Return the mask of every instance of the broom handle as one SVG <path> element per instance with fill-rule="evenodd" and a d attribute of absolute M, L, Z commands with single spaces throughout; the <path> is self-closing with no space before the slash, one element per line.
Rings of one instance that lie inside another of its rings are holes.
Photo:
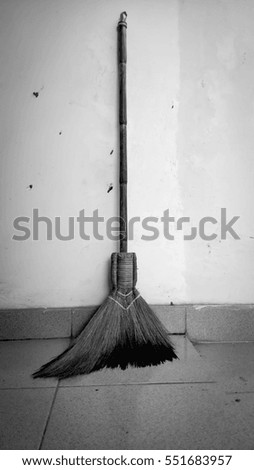
<path fill-rule="evenodd" d="M 120 176 L 119 180 L 120 186 L 120 252 L 127 253 L 127 241 L 128 237 L 127 226 L 127 115 L 126 92 L 126 67 L 127 57 L 126 38 L 127 22 L 126 24 L 127 13 L 123 12 L 120 16 L 120 19 L 118 23 L 118 55 L 119 77 L 119 117 L 120 139 Z"/>

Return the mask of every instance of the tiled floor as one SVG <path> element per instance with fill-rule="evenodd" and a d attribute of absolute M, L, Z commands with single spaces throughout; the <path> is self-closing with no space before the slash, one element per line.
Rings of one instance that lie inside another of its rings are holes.
<path fill-rule="evenodd" d="M 0 342 L 0 449 L 224 449 L 254 449 L 254 343 L 228 343 L 198 344 L 194 346 L 183 336 L 173 336 L 172 339 L 175 344 L 180 360 L 158 366 L 141 369 L 115 370 L 105 370 L 90 375 L 62 381 L 51 379 L 31 379 L 31 373 L 41 365 L 67 347 L 68 340 L 48 340 L 8 341 Z"/>

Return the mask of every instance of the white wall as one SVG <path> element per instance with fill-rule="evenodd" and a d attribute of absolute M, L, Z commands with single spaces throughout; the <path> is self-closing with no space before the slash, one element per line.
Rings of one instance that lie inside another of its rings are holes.
<path fill-rule="evenodd" d="M 137 252 L 139 264 L 139 289 L 150 303 L 254 303 L 252 284 L 254 260 L 254 227 L 251 204 L 253 200 L 254 91 L 254 3 L 250 0 L 76 0 L 0 0 L 0 82 L 1 104 L 0 130 L 1 200 L 1 273 L 0 308 L 80 305 L 99 304 L 107 294 L 110 252 L 117 251 L 117 243 L 111 241 L 81 240 L 78 235 L 72 241 L 46 240 L 42 229 L 40 241 L 13 241 L 13 218 L 24 215 L 31 218 L 33 208 L 38 208 L 40 214 L 50 217 L 61 216 L 67 231 L 67 218 L 84 208 L 90 216 L 95 208 L 105 218 L 116 215 L 118 167 L 116 25 L 121 11 L 128 11 L 128 140 L 129 174 L 129 216 L 160 216 L 167 207 L 174 217 L 190 216 L 194 224 L 203 216 L 220 217 L 220 207 L 227 207 L 229 219 L 235 215 L 241 216 L 235 227 L 241 239 L 205 241 L 199 238 L 192 241 L 183 241 L 183 233 L 178 232 L 173 242 L 162 237 L 152 242 L 140 240 L 143 230 L 137 226 L 135 241 L 130 242 L 129 251 Z M 109 183 L 115 188 L 107 194 Z M 40 92 L 37 99 L 32 92 Z"/>

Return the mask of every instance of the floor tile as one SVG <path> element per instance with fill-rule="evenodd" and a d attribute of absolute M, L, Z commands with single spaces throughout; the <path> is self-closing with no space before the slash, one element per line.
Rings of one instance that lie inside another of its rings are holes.
<path fill-rule="evenodd" d="M 254 421 L 254 394 L 243 395 L 239 399 L 227 394 L 219 389 L 218 384 L 193 384 L 163 385 L 156 385 L 77 387 L 59 389 L 42 446 L 43 449 L 253 449 Z"/>
<path fill-rule="evenodd" d="M 4 341 L 0 342 L 0 388 L 14 388 L 27 387 L 31 388 L 40 387 L 55 387 L 57 383 L 57 379 L 46 379 L 48 380 L 38 379 L 34 380 L 31 376 L 31 374 L 46 362 L 64 350 L 69 343 L 69 339 L 54 339 L 52 340 L 34 340 L 12 341 Z"/>
<path fill-rule="evenodd" d="M 0 449 L 38 449 L 40 444 L 43 433 L 47 420 L 55 391 L 52 387 L 47 389 L 33 389 L 11 390 L 0 390 L 0 413 L 1 417 L 0 424 Z"/>
<path fill-rule="evenodd" d="M 242 391 L 254 391 L 254 342 L 246 342 L 244 343 L 199 343 L 195 345 L 196 349 L 207 364 L 213 367 L 216 372 L 217 381 L 224 384 L 228 390 L 235 391 L 242 388 Z"/>
<path fill-rule="evenodd" d="M 120 369 L 106 369 L 87 375 L 83 375 L 60 381 L 60 387 L 77 386 L 104 385 L 122 384 L 153 383 L 192 382 L 197 382 L 210 381 L 214 380 L 212 365 L 209 367 L 204 366 L 204 362 L 191 343 L 188 339 L 181 335 L 171 336 L 172 342 L 175 346 L 179 359 L 156 366 L 141 368 L 128 367 L 124 372 Z"/>

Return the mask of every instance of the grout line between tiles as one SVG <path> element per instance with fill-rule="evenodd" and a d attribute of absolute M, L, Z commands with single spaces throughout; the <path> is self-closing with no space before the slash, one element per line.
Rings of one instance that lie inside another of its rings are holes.
<path fill-rule="evenodd" d="M 215 341 L 209 340 L 202 340 L 195 341 L 197 340 L 191 342 L 196 345 L 203 344 L 201 345 L 208 344 L 232 344 L 239 343 L 237 344 L 246 343 L 253 343 L 254 345 L 254 341 L 252 340 L 220 340 L 222 341 L 214 340 Z"/>
<path fill-rule="evenodd" d="M 20 338 L 0 338 L 0 345 L 2 341 L 3 342 L 11 342 L 15 343 L 16 342 L 35 341 L 48 341 L 64 339 L 69 339 L 70 338 L 69 334 L 68 336 L 52 337 L 38 337 Z"/>
<path fill-rule="evenodd" d="M 53 386 L 43 386 L 34 387 L 30 386 L 24 387 L 0 387 L 0 390 L 40 390 L 56 388 L 56 385 L 51 385 Z"/>
<path fill-rule="evenodd" d="M 52 401 L 49 412 L 47 418 L 46 422 L 42 435 L 39 447 L 40 448 L 37 450 L 41 450 L 44 439 L 47 429 L 51 415 L 52 411 L 56 398 L 59 387 L 59 385 L 60 381 L 58 381 Z"/>
<path fill-rule="evenodd" d="M 189 307 L 185 307 L 184 311 L 185 313 L 185 330 L 184 334 L 187 335 L 187 308 Z"/>
<path fill-rule="evenodd" d="M 142 385 L 143 386 L 164 385 L 180 385 L 211 384 L 217 384 L 217 382 L 215 381 L 187 381 L 183 382 L 178 381 L 174 382 L 149 382 L 127 383 L 105 384 L 99 384 L 77 385 L 59 385 L 59 389 L 68 388 L 66 389 L 73 388 L 81 388 L 102 387 L 108 387 L 127 386 L 125 387 L 134 386 L 138 386 Z"/>
<path fill-rule="evenodd" d="M 60 381 L 58 386 L 46 386 L 40 387 L 42 386 L 34 387 L 0 387 L 0 391 L 17 390 L 46 390 L 54 388 L 61 388 L 96 387 L 104 387 L 127 386 L 150 385 L 169 385 L 200 384 L 211 384 L 218 383 L 215 381 L 177 381 L 173 382 L 147 382 L 127 383 L 105 384 L 100 384 L 76 385 L 60 385 Z M 236 392 L 231 392 L 234 393 Z M 252 392 L 247 392 L 250 393 Z"/>

